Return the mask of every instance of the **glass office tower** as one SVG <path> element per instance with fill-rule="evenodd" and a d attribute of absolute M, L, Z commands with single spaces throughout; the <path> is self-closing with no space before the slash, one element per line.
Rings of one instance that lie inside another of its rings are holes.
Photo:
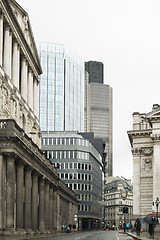
<path fill-rule="evenodd" d="M 81 59 L 68 49 L 65 49 L 64 45 L 51 43 L 37 42 L 37 46 L 42 68 L 43 72 L 40 78 L 39 97 L 39 112 L 40 126 L 42 131 L 84 131 L 84 63 Z"/>

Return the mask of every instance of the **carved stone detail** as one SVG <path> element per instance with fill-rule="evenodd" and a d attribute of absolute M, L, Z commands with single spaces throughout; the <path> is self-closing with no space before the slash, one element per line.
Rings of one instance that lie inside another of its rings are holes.
<path fill-rule="evenodd" d="M 147 159 L 143 159 L 142 166 L 143 171 L 148 172 L 150 172 L 152 169 L 152 159 L 150 158 L 145 158 Z"/>
<path fill-rule="evenodd" d="M 153 154 L 153 148 L 148 148 L 146 149 L 142 149 L 142 153 L 146 156 L 149 156 Z"/>
<path fill-rule="evenodd" d="M 140 155 L 142 151 L 141 148 L 132 148 L 132 154 L 135 155 Z"/>

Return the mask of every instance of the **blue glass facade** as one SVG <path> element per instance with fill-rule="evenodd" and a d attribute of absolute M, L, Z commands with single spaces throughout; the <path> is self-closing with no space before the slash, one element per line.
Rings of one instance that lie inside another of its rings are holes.
<path fill-rule="evenodd" d="M 37 42 L 37 46 L 40 59 L 42 67 L 43 73 L 40 78 L 39 97 L 39 115 L 41 130 L 44 131 L 84 131 L 84 63 L 79 57 L 74 54 L 69 50 L 64 48 L 64 45 L 60 44 L 47 43 Z"/>

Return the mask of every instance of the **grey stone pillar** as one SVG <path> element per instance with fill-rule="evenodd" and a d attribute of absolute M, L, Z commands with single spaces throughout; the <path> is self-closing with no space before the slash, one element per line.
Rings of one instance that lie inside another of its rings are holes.
<path fill-rule="evenodd" d="M 28 68 L 26 59 L 23 55 L 22 59 L 22 63 L 21 76 L 21 92 L 22 96 L 27 103 L 27 91 L 28 83 L 27 85 L 28 73 Z"/>
<path fill-rule="evenodd" d="M 2 66 L 3 54 L 3 14 L 1 10 L 0 11 L 0 66 Z"/>
<path fill-rule="evenodd" d="M 11 153 L 5 153 L 5 157 L 7 161 L 7 171 L 6 180 L 7 182 L 6 187 L 7 185 L 6 190 L 7 197 L 6 200 L 6 227 L 8 231 L 13 231 L 15 229 L 14 222 L 14 211 L 15 193 L 15 154 Z"/>
<path fill-rule="evenodd" d="M 5 196 L 4 191 L 5 187 L 4 189 L 5 179 L 5 172 L 6 172 L 4 168 L 5 164 L 4 165 L 4 160 L 3 155 L 0 155 L 0 231 L 3 231 L 4 227 L 4 223 L 5 209 L 4 202 L 5 204 Z"/>
<path fill-rule="evenodd" d="M 50 186 L 49 193 L 49 227 L 50 231 L 53 231 L 53 203 L 54 205 L 53 198 L 53 188 L 54 187 Z"/>
<path fill-rule="evenodd" d="M 140 176 L 141 168 L 140 170 L 141 162 L 141 149 L 139 148 L 134 148 L 133 150 L 132 148 L 133 160 L 133 207 L 134 205 L 133 210 L 133 215 L 139 216 L 140 214 Z"/>
<path fill-rule="evenodd" d="M 45 214 L 44 209 L 44 200 L 45 198 L 44 193 L 45 195 L 44 190 L 44 180 L 42 176 L 39 180 L 39 229 L 41 233 L 44 233 L 45 231 L 45 217 L 44 212 Z"/>
<path fill-rule="evenodd" d="M 32 228 L 34 232 L 37 232 L 38 230 L 38 174 L 34 171 L 32 175 Z"/>
<path fill-rule="evenodd" d="M 13 83 L 18 90 L 19 90 L 19 79 L 20 63 L 20 49 L 18 43 L 16 39 L 14 39 L 13 42 L 13 52 L 12 67 L 12 79 Z"/>
<path fill-rule="evenodd" d="M 54 230 L 57 230 L 57 213 L 58 215 L 57 210 L 57 193 L 56 188 L 54 188 L 53 197 L 53 204 L 54 202 L 53 207 L 53 226 Z"/>
<path fill-rule="evenodd" d="M 49 183 L 47 180 L 45 183 L 45 229 L 48 233 L 49 229 L 49 223 L 50 225 L 49 220 L 50 220 L 49 217 L 50 216 L 49 213 Z"/>
<path fill-rule="evenodd" d="M 4 27 L 4 52 L 3 57 L 4 55 L 3 64 L 5 72 L 9 75 L 10 73 L 10 28 L 8 24 L 5 24 Z"/>
<path fill-rule="evenodd" d="M 27 100 L 29 105 L 32 110 L 33 110 L 33 73 L 31 69 L 32 68 L 29 68 L 28 81 L 28 99 Z"/>
<path fill-rule="evenodd" d="M 57 230 L 60 231 L 61 227 L 61 220 L 60 213 L 61 215 L 60 209 L 61 199 L 59 193 L 57 193 Z"/>
<path fill-rule="evenodd" d="M 31 174 L 32 170 L 30 166 L 27 166 L 25 169 L 25 201 L 24 218 L 24 223 L 25 231 L 28 233 L 32 232 L 31 231 L 31 195 L 32 179 Z"/>
<path fill-rule="evenodd" d="M 38 82 L 36 78 L 34 78 L 34 94 L 33 92 L 34 98 L 34 104 L 33 102 L 34 106 L 33 104 L 34 113 L 38 118 Z"/>
<path fill-rule="evenodd" d="M 24 216 L 24 207 L 23 209 L 24 201 L 23 195 L 24 185 L 24 164 L 23 162 L 19 160 L 17 166 L 17 175 L 16 192 L 16 227 L 18 231 L 22 231 L 23 228 L 24 230 L 24 220 L 23 222 Z"/>

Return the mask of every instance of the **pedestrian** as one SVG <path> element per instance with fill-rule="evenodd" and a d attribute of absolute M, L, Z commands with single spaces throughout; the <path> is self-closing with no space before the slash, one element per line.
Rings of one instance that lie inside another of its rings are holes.
<path fill-rule="evenodd" d="M 137 236 L 140 236 L 141 223 L 139 218 L 137 218 L 135 222 L 135 224 Z"/>
<path fill-rule="evenodd" d="M 153 230 L 154 226 L 153 224 L 149 224 L 149 231 L 150 237 L 153 237 L 154 229 Z"/>
<path fill-rule="evenodd" d="M 123 225 L 124 229 L 124 232 L 126 232 L 126 225 L 125 221 Z"/>

